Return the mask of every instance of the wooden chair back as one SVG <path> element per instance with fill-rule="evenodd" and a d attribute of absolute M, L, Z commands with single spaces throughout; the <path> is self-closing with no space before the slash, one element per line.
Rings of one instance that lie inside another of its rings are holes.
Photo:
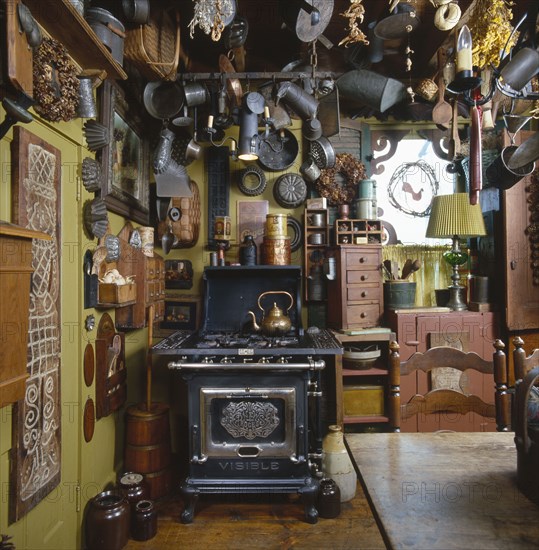
<path fill-rule="evenodd" d="M 534 349 L 530 355 L 526 357 L 526 352 L 524 348 L 524 341 L 521 337 L 517 336 L 513 340 L 514 347 L 513 356 L 514 366 L 515 382 L 522 380 L 527 373 L 535 367 L 539 365 L 539 349 Z"/>
<path fill-rule="evenodd" d="M 496 340 L 494 346 L 493 361 L 486 361 L 474 352 L 466 352 L 450 347 L 435 347 L 423 352 L 416 352 L 406 361 L 400 362 L 398 342 L 391 342 L 389 360 L 390 391 L 389 400 L 392 416 L 396 421 L 392 431 L 400 431 L 400 421 L 418 414 L 448 413 L 464 415 L 472 411 L 485 418 L 496 419 L 497 431 L 508 431 L 510 422 L 510 399 L 507 387 L 507 369 L 505 347 L 501 340 Z M 469 369 L 493 376 L 494 396 L 494 404 L 485 402 L 479 395 L 469 395 L 453 389 L 433 389 L 422 395 L 417 393 L 406 403 L 401 403 L 400 394 L 400 377 L 418 371 L 428 373 L 439 367 L 451 367 L 463 372 Z"/>
<path fill-rule="evenodd" d="M 514 412 L 515 443 L 517 451 L 517 482 L 519 489 L 531 499 L 539 501 L 539 424 L 531 423 L 528 418 L 528 403 L 532 387 L 539 383 L 539 366 L 529 369 L 522 379 L 517 380 L 515 388 Z"/>

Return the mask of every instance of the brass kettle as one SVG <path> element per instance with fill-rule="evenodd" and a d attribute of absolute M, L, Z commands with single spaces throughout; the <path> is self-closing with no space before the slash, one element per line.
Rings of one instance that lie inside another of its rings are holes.
<path fill-rule="evenodd" d="M 261 332 L 267 336 L 280 336 L 286 334 L 290 329 L 292 325 L 291 320 L 287 314 L 293 305 L 294 301 L 292 295 L 285 291 L 268 291 L 261 294 L 258 299 L 258 307 L 263 311 L 263 316 L 259 326 L 257 322 L 255 314 L 253 311 L 248 311 L 248 315 L 252 317 L 253 328 L 255 332 Z M 265 296 L 271 294 L 284 294 L 290 298 L 290 304 L 285 313 L 278 307 L 276 302 L 274 302 L 272 307 L 267 314 L 261 304 L 261 299 Z"/>

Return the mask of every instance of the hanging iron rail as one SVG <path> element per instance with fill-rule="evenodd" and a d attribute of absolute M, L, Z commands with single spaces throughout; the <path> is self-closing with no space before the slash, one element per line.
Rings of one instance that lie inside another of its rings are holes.
<path fill-rule="evenodd" d="M 177 79 L 186 81 L 191 80 L 217 80 L 221 79 L 223 74 L 236 79 L 253 80 L 285 80 L 309 78 L 313 78 L 313 73 L 310 71 L 290 72 L 245 72 L 223 73 L 217 71 L 213 72 L 182 73 L 178 75 Z M 314 78 L 328 78 L 335 79 L 341 76 L 344 72 L 324 71 L 318 71 L 314 73 Z"/>

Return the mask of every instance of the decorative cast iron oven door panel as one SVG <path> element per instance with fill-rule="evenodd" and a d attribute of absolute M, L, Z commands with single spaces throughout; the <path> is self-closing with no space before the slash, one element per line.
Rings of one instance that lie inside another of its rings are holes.
<path fill-rule="evenodd" d="M 296 419 L 295 411 L 296 397 L 295 388 L 252 388 L 240 386 L 225 389 L 211 388 L 201 388 L 200 393 L 200 409 L 202 441 L 201 458 L 213 456 L 218 457 L 246 459 L 250 458 L 281 457 L 289 458 L 293 462 L 297 462 Z"/>
<path fill-rule="evenodd" d="M 266 375 L 255 374 L 244 371 L 190 373 L 186 376 L 189 390 L 190 460 L 190 479 L 218 479 L 224 484 L 233 483 L 239 479 L 256 478 L 303 477 L 310 474 L 308 463 L 308 399 L 307 392 L 309 373 L 304 371 L 296 372 L 284 371 L 278 374 Z"/>
<path fill-rule="evenodd" d="M 324 368 L 324 361 L 307 358 L 297 363 L 252 363 L 240 364 L 235 362 L 219 364 L 203 363 L 189 363 L 186 358 L 169 364 L 169 368 L 181 370 L 188 389 L 189 447 L 190 456 L 189 473 L 179 487 L 186 503 L 180 519 L 188 524 L 193 521 L 196 502 L 200 494 L 217 493 L 296 493 L 302 497 L 306 522 L 313 523 L 317 521 L 316 499 L 319 485 L 315 473 L 317 466 L 311 459 L 317 460 L 320 440 L 318 391 L 320 370 Z"/>

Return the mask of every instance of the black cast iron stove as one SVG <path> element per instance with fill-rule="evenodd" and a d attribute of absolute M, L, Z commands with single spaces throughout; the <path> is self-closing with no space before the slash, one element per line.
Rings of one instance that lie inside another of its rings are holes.
<path fill-rule="evenodd" d="M 304 332 L 301 322 L 301 268 L 297 266 L 267 266 L 235 267 L 207 267 L 204 272 L 204 323 L 200 331 L 195 333 L 180 331 L 165 339 L 152 348 L 152 353 L 170 356 L 169 369 L 180 370 L 188 388 L 189 443 L 190 455 L 189 474 L 180 487 L 186 503 L 182 518 L 183 523 L 192 523 L 197 497 L 202 493 L 298 493 L 303 497 L 306 521 L 316 523 L 318 515 L 315 504 L 317 493 L 322 440 L 320 421 L 320 374 L 325 365 L 325 356 L 343 353 L 339 343 L 328 330 L 311 327 Z M 247 312 L 254 311 L 259 319 L 262 313 L 258 306 L 258 298 L 263 292 L 284 291 L 293 296 L 293 308 L 286 295 L 272 294 L 271 299 L 290 316 L 292 326 L 288 334 L 270 337 L 253 331 L 253 325 Z"/>

